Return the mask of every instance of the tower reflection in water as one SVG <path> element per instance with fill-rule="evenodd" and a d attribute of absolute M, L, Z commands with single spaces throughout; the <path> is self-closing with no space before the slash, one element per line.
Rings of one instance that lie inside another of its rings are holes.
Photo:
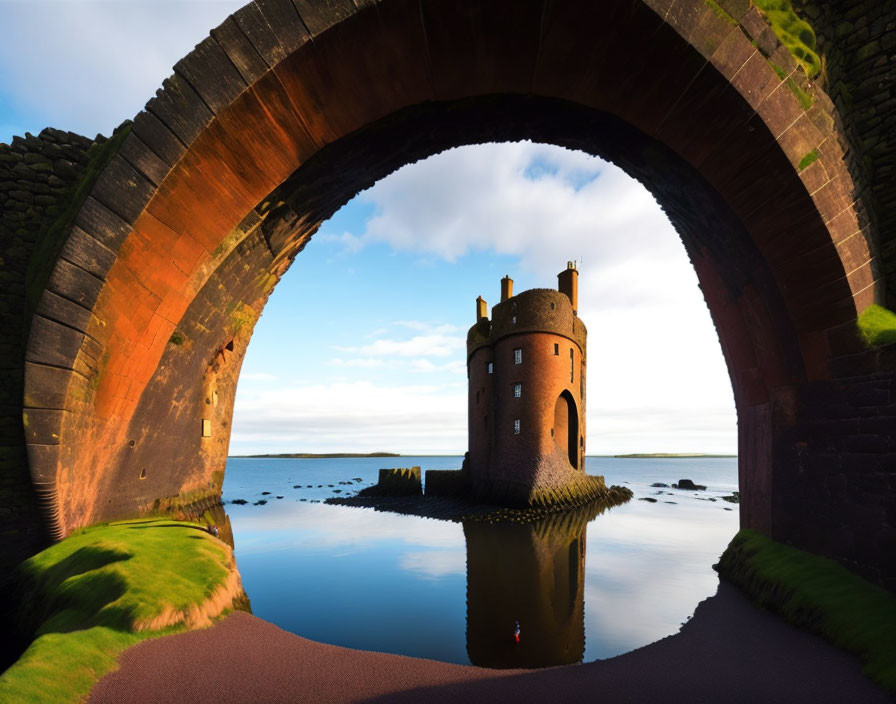
<path fill-rule="evenodd" d="M 550 515 L 535 522 L 525 524 L 468 520 L 463 523 L 467 554 L 467 653 L 473 665 L 492 668 L 534 668 L 576 663 L 583 659 L 585 647 L 584 612 L 584 573 L 587 524 L 603 509 L 586 507 L 579 510 Z M 517 622 L 520 630 L 519 642 L 513 637 Z"/>

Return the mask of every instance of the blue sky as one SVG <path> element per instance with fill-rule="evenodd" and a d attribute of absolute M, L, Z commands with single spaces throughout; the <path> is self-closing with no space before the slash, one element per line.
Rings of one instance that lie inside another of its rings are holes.
<path fill-rule="evenodd" d="M 401 169 L 358 196 L 321 228 L 276 289 L 255 331 L 238 389 L 231 452 L 391 450 L 406 453 L 462 453 L 466 444 L 466 382 L 464 340 L 478 294 L 494 305 L 499 299 L 499 278 L 509 273 L 517 290 L 556 286 L 556 275 L 571 258 L 580 261 L 580 314 L 589 329 L 588 424 L 590 454 L 669 451 L 735 452 L 736 426 L 731 389 L 713 326 L 680 241 L 656 203 L 641 186 L 614 167 L 587 155 L 545 145 L 519 143 L 460 148 Z M 0 3 L 0 24 L 16 29 L 0 49 L 0 141 L 49 125 L 90 135 L 105 133 L 140 110 L 176 62 L 241 2 L 33 1 Z"/>

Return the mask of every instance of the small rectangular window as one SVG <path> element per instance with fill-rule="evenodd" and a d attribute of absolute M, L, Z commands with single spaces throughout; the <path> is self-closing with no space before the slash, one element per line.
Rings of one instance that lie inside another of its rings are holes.
<path fill-rule="evenodd" d="M 516 398 L 520 398 L 521 396 L 522 384 L 520 383 L 516 383 L 513 388 L 514 392 L 514 397 Z"/>
<path fill-rule="evenodd" d="M 517 348 L 515 349 L 514 350 L 514 364 L 521 364 L 522 360 L 522 350 L 521 348 Z"/>
<path fill-rule="evenodd" d="M 572 348 L 570 350 L 570 382 L 574 382 L 574 352 Z"/>
<path fill-rule="evenodd" d="M 514 423 L 514 434 L 520 434 L 520 420 L 515 418 Z"/>
<path fill-rule="evenodd" d="M 488 362 L 487 365 L 487 374 L 492 374 L 493 372 L 493 364 L 492 362 Z"/>
<path fill-rule="evenodd" d="M 512 317 L 512 324 L 516 324 L 517 320 L 515 315 L 513 316 Z"/>
<path fill-rule="evenodd" d="M 559 343 L 554 343 L 554 354 L 555 356 L 559 356 Z"/>

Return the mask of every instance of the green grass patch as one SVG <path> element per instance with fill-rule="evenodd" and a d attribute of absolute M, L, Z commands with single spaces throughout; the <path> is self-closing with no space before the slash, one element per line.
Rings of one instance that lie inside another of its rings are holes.
<path fill-rule="evenodd" d="M 102 676 L 116 667 L 116 657 L 127 648 L 147 638 L 183 630 L 183 623 L 160 630 L 137 630 L 139 625 L 171 610 L 184 611 L 202 604 L 227 580 L 232 557 L 226 546 L 203 531 L 198 524 L 153 519 L 95 526 L 81 530 L 26 561 L 18 569 L 23 598 L 19 612 L 22 628 L 34 631 L 34 640 L 19 660 L 0 676 L 0 702 L 80 702 Z"/>
<path fill-rule="evenodd" d="M 803 157 L 800 161 L 798 165 L 798 170 L 801 171 L 805 169 L 817 160 L 819 156 L 817 148 L 813 150 Z"/>
<path fill-rule="evenodd" d="M 821 70 L 821 60 L 816 51 L 816 36 L 811 26 L 804 20 L 798 17 L 793 8 L 790 0 L 754 0 L 754 4 L 762 13 L 779 40 L 790 52 L 809 78 L 815 77 Z"/>
<path fill-rule="evenodd" d="M 881 346 L 896 343 L 896 313 L 876 304 L 872 304 L 858 317 L 857 326 L 862 339 L 870 346 Z"/>
<path fill-rule="evenodd" d="M 896 595 L 861 578 L 834 561 L 778 543 L 752 530 L 742 530 L 735 536 L 722 556 L 717 567 L 720 574 L 746 592 L 749 597 L 761 606 L 777 613 L 793 624 L 812 630 L 839 647 L 858 655 L 863 661 L 865 675 L 890 692 L 896 692 Z"/>

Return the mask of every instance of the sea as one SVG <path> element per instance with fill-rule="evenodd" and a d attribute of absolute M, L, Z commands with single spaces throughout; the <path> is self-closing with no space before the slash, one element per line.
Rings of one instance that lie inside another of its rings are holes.
<path fill-rule="evenodd" d="M 324 503 L 327 498 L 349 496 L 376 482 L 379 468 L 420 466 L 424 469 L 459 469 L 461 456 L 382 458 L 229 458 L 222 492 L 235 546 L 235 557 L 253 614 L 301 637 L 335 645 L 487 667 L 539 667 L 610 658 L 674 634 L 691 616 L 699 602 L 715 594 L 719 580 L 712 567 L 738 529 L 739 504 L 723 500 L 737 490 L 737 458 L 586 458 L 586 471 L 633 490 L 633 500 L 600 512 L 593 510 L 554 515 L 535 524 L 501 524 L 484 521 L 453 522 Z M 670 486 L 686 477 L 706 490 L 678 490 Z"/>

